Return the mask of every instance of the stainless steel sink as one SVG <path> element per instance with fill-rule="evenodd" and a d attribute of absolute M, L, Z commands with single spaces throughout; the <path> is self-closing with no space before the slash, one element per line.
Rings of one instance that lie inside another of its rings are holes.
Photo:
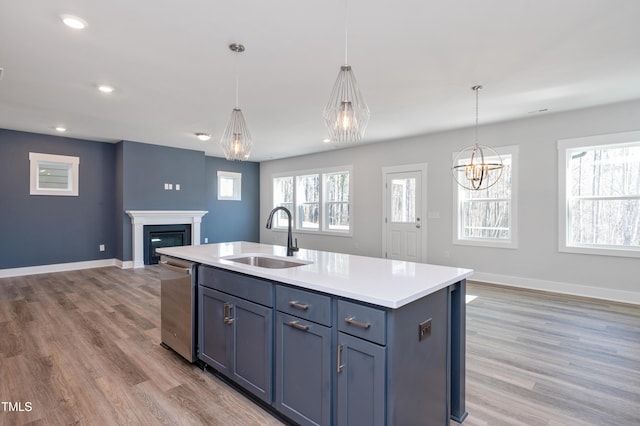
<path fill-rule="evenodd" d="M 226 260 L 245 264 L 255 266 L 272 269 L 281 269 L 302 266 L 309 264 L 310 262 L 288 259 L 255 255 L 230 258 L 226 258 Z"/>

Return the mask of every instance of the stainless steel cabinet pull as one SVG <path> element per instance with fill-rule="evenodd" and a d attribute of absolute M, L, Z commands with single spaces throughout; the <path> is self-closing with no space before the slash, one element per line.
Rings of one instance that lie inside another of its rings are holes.
<path fill-rule="evenodd" d="M 341 361 L 342 350 L 343 346 L 342 345 L 338 345 L 337 350 L 337 363 L 336 365 L 337 369 L 337 373 L 341 373 L 344 366 Z"/>
<path fill-rule="evenodd" d="M 294 320 L 288 322 L 288 325 L 295 328 L 303 331 L 307 331 L 309 328 L 309 326 L 307 325 L 299 324 L 299 322 Z"/>
<path fill-rule="evenodd" d="M 370 325 L 369 323 L 365 323 L 355 320 L 354 317 L 346 317 L 345 320 L 345 322 L 362 328 L 367 329 L 371 326 Z"/>
<path fill-rule="evenodd" d="M 227 324 L 232 324 L 234 320 L 232 317 L 232 313 L 231 310 L 233 307 L 233 305 L 225 302 L 224 307 L 224 323 Z"/>
<path fill-rule="evenodd" d="M 309 306 L 308 304 L 302 304 L 297 301 L 292 300 L 289 303 L 290 306 L 301 310 L 306 310 L 310 307 Z"/>

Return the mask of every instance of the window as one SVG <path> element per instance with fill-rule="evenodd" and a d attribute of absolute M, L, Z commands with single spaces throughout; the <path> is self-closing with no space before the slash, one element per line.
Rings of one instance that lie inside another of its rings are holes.
<path fill-rule="evenodd" d="M 562 140 L 558 141 L 559 159 L 559 250 L 565 252 L 640 257 L 640 132 L 624 133 Z"/>
<path fill-rule="evenodd" d="M 30 195 L 78 196 L 79 192 L 79 181 L 78 177 L 79 165 L 79 157 L 37 153 L 29 152 L 30 168 Z"/>
<path fill-rule="evenodd" d="M 325 183 L 324 187 L 325 193 L 324 199 L 325 201 L 324 205 L 325 217 L 325 229 L 330 231 L 349 232 L 350 214 L 349 210 L 350 206 L 349 195 L 349 172 L 337 172 L 335 173 L 329 173 L 324 175 Z"/>
<path fill-rule="evenodd" d="M 496 184 L 484 190 L 478 191 L 466 189 L 454 183 L 454 210 L 455 214 L 454 243 L 468 245 L 509 248 L 517 248 L 517 168 L 518 146 L 494 148 L 502 159 L 504 166 L 502 175 Z M 499 159 L 488 157 L 484 157 L 490 161 Z M 469 159 L 459 159 L 461 163 Z"/>
<path fill-rule="evenodd" d="M 273 195 L 274 207 L 283 206 L 293 213 L 294 212 L 293 205 L 293 176 L 289 176 L 285 177 L 273 178 Z M 280 211 L 276 214 L 274 227 L 278 227 L 282 228 L 288 226 L 287 217 L 283 212 Z"/>
<path fill-rule="evenodd" d="M 296 201 L 297 219 L 296 223 L 298 229 L 319 230 L 319 213 L 320 209 L 319 205 L 320 193 L 320 174 L 314 175 L 300 176 L 296 177 Z"/>
<path fill-rule="evenodd" d="M 351 214 L 350 186 L 351 167 L 342 167 L 333 169 L 320 171 L 303 171 L 273 178 L 273 197 L 274 207 L 283 206 L 291 211 L 296 230 L 303 231 L 351 235 Z M 287 216 L 282 212 L 278 212 L 274 226 L 282 228 L 287 227 Z"/>
<path fill-rule="evenodd" d="M 217 172 L 218 184 L 218 200 L 241 200 L 241 173 L 219 171 Z"/>

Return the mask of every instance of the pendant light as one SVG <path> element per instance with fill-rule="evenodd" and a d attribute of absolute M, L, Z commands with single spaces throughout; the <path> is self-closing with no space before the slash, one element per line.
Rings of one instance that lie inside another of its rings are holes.
<path fill-rule="evenodd" d="M 239 82 L 238 63 L 237 58 L 238 54 L 245 51 L 245 47 L 241 44 L 234 44 L 229 45 L 229 49 L 236 54 L 236 105 L 232 111 L 230 120 L 221 138 L 221 143 L 226 159 L 232 161 L 243 161 L 248 159 L 250 155 L 252 147 L 252 139 L 247 126 L 238 102 L 238 90 Z"/>
<path fill-rule="evenodd" d="M 459 185 L 470 190 L 481 190 L 486 189 L 494 185 L 499 180 L 502 175 L 504 165 L 500 156 L 495 150 L 490 147 L 478 144 L 478 95 L 481 85 L 476 85 L 471 88 L 476 93 L 475 139 L 474 145 L 465 148 L 457 154 L 453 161 L 452 170 L 454 178 Z"/>
<path fill-rule="evenodd" d="M 341 67 L 333 88 L 330 98 L 323 112 L 324 121 L 332 141 L 337 142 L 350 142 L 362 140 L 370 115 L 370 111 L 358 87 L 352 67 L 348 63 L 348 42 L 347 19 L 347 0 L 345 0 L 345 59 L 344 63 Z"/>

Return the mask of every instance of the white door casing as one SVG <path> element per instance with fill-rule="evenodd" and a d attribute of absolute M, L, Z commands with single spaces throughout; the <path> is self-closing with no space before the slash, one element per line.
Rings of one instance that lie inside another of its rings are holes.
<path fill-rule="evenodd" d="M 383 234 L 382 257 L 391 259 L 418 262 L 426 262 L 427 246 L 426 224 L 424 217 L 426 210 L 426 189 L 427 163 L 383 168 Z"/>

